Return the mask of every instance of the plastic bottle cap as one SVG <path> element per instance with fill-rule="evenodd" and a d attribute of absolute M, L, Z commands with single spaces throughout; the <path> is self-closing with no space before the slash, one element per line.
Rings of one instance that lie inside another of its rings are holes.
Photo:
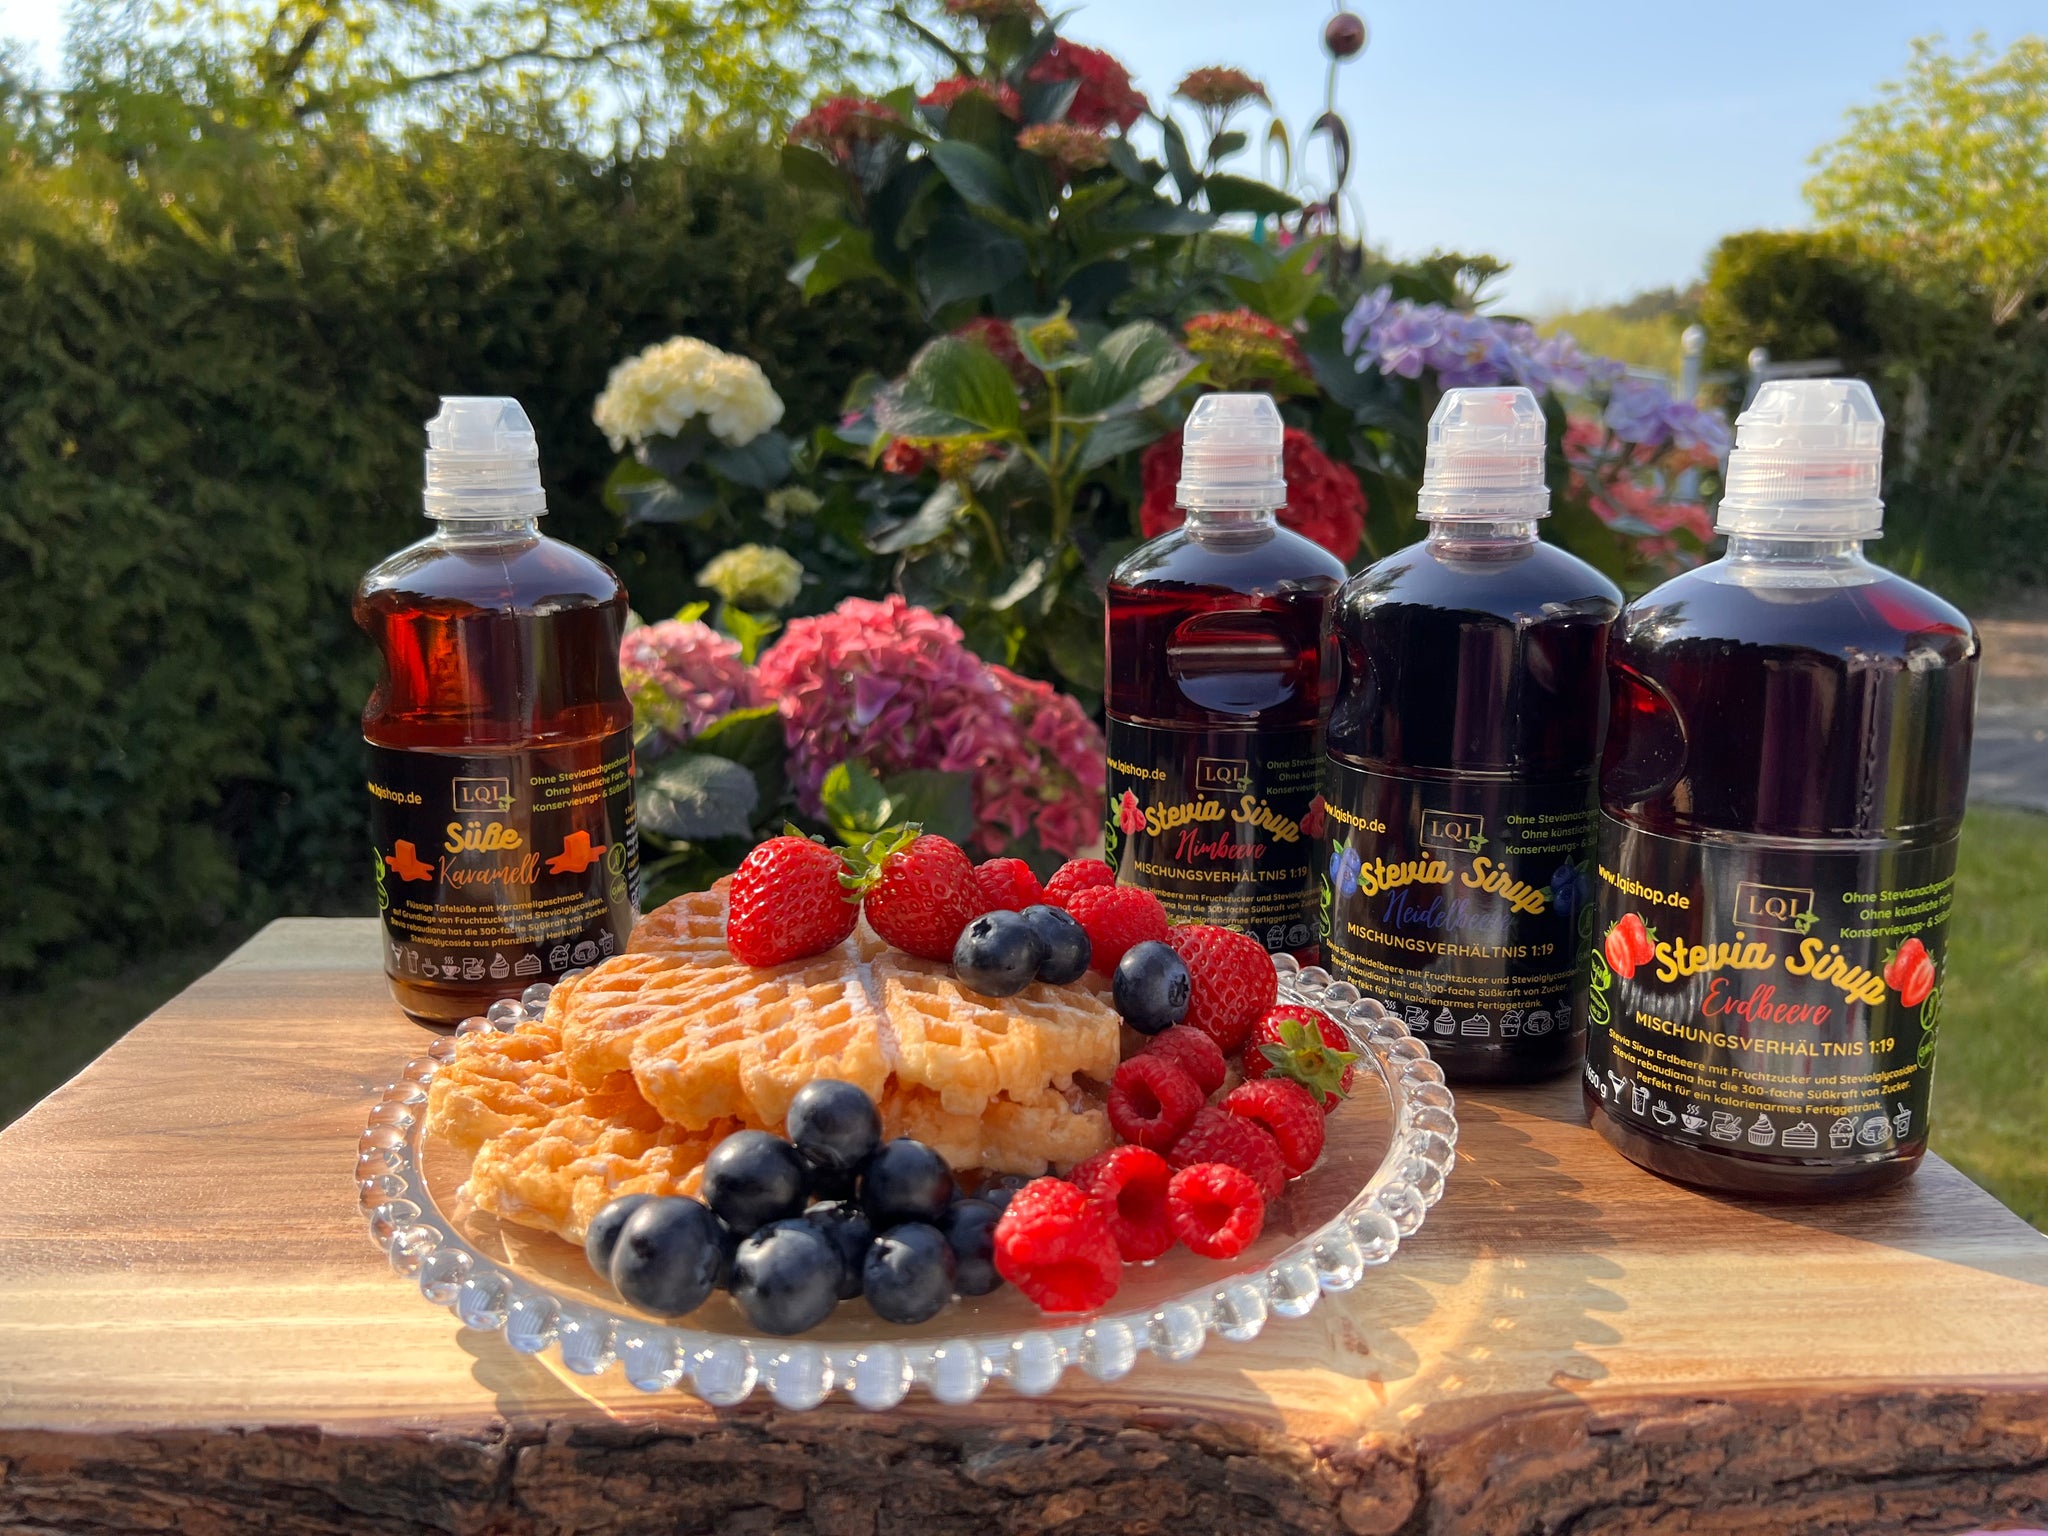
<path fill-rule="evenodd" d="M 1849 538 L 1877 536 L 1882 529 L 1881 472 L 1883 417 L 1868 384 L 1854 379 L 1778 380 L 1762 385 L 1748 409 L 1739 416 L 1716 522 L 1717 531 L 1795 538 Z"/>
<path fill-rule="evenodd" d="M 1540 404 L 1527 387 L 1457 388 L 1446 391 L 1429 421 L 1423 483 L 1418 496 L 1418 517 L 1427 520 L 1507 520 L 1548 516 L 1549 493 L 1544 476 L 1548 429 Z"/>
<path fill-rule="evenodd" d="M 1183 429 L 1182 467 L 1176 493 L 1177 504 L 1192 509 L 1274 509 L 1286 504 L 1287 494 L 1282 461 L 1284 425 L 1274 400 L 1264 393 L 1215 393 L 1196 400 Z"/>
<path fill-rule="evenodd" d="M 424 503 L 427 516 L 438 519 L 515 519 L 542 515 L 547 507 L 538 472 L 538 446 L 529 419 L 517 400 L 509 397 L 442 397 L 438 414 L 427 424 Z"/>

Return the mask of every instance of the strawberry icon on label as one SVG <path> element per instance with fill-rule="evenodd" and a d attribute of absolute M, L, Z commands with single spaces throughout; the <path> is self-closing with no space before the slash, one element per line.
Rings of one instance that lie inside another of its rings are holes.
<path fill-rule="evenodd" d="M 435 871 L 434 866 L 427 864 L 419 858 L 414 844 L 406 839 L 395 842 L 393 854 L 384 856 L 384 863 L 404 881 L 420 881 L 433 879 Z"/>
<path fill-rule="evenodd" d="M 1904 941 L 1886 961 L 1882 973 L 1884 982 L 1898 993 L 1900 1002 L 1909 1009 L 1924 1002 L 1933 989 L 1937 978 L 1936 964 L 1919 937 L 1915 936 Z"/>
<path fill-rule="evenodd" d="M 1118 803 L 1117 820 L 1118 827 L 1127 834 L 1144 831 L 1146 819 L 1133 791 L 1126 789 Z"/>
<path fill-rule="evenodd" d="M 552 874 L 583 873 L 600 861 L 607 845 L 592 845 L 588 831 L 577 830 L 566 836 L 561 854 L 546 860 L 547 871 Z"/>
<path fill-rule="evenodd" d="M 1655 935 L 1638 914 L 1630 913 L 1617 920 L 1610 928 L 1603 944 L 1603 954 L 1609 967 L 1623 979 L 1631 979 L 1638 967 L 1652 959 L 1655 952 Z"/>

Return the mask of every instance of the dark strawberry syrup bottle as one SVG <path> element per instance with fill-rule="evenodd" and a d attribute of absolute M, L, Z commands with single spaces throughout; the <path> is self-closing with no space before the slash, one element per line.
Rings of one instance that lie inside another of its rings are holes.
<path fill-rule="evenodd" d="M 484 1011 L 492 1002 L 623 949 L 633 921 L 638 875 L 632 792 L 632 711 L 621 687 L 617 660 L 627 608 L 623 587 L 605 565 L 537 530 L 545 508 L 532 429 L 516 400 L 449 396 L 428 428 L 425 508 L 437 531 L 372 568 L 357 590 L 353 615 L 381 652 L 382 675 L 364 711 L 375 880 L 384 933 L 384 963 L 393 996 L 407 1013 L 423 1023 L 450 1024 Z"/>
<path fill-rule="evenodd" d="M 1605 712 L 1604 650 L 1622 595 L 1598 570 L 1537 538 L 1537 520 L 1548 514 L 1545 416 L 1528 389 L 1448 390 L 1431 419 L 1420 511 L 1430 535 L 1352 578 L 1340 598 L 1337 622 L 1343 679 L 1329 729 L 1327 947 L 1332 970 L 1391 1007 L 1429 1044 L 1452 1081 L 1514 1082 L 1552 1077 L 1575 1068 L 1584 1034 L 1596 817 L 1594 782 Z"/>
<path fill-rule="evenodd" d="M 1862 541 L 1879 536 L 1882 420 L 1868 386 L 1853 380 L 1768 383 L 1740 419 L 1717 526 L 1730 537 L 1725 558 L 1672 580 L 1629 606 L 1609 646 L 1614 715 L 1603 762 L 1594 1011 L 1583 1094 L 1592 1123 L 1629 1158 L 1673 1179 L 1739 1194 L 1812 1198 L 1877 1189 L 1906 1178 L 1923 1154 L 1970 745 L 1979 645 L 1968 619 L 1948 603 L 1865 559 Z"/>
<path fill-rule="evenodd" d="M 1321 762 L 1334 667 L 1327 641 L 1327 612 L 1345 573 L 1336 557 L 1275 521 L 1285 498 L 1282 420 L 1270 396 L 1216 393 L 1198 400 L 1185 426 L 1178 498 L 1187 522 L 1138 548 L 1117 567 L 1109 584 L 1107 627 L 1108 856 L 1121 881 L 1153 890 L 1173 920 L 1208 922 L 1246 932 L 1271 950 L 1313 957 L 1317 934 L 1314 875 Z"/>

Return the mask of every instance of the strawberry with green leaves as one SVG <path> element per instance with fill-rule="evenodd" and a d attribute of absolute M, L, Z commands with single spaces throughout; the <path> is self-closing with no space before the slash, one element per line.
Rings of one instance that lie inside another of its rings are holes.
<path fill-rule="evenodd" d="M 1655 955 L 1655 934 L 1637 913 L 1629 913 L 1616 921 L 1610 928 L 1603 944 L 1603 955 L 1610 969 L 1624 980 L 1632 978 L 1638 967 L 1649 962 Z"/>
<path fill-rule="evenodd" d="M 879 936 L 894 947 L 928 960 L 950 962 L 962 929 L 990 908 L 971 860 L 959 846 L 942 837 L 923 833 L 919 824 L 910 823 L 880 831 L 847 849 L 846 887 L 857 895 L 861 911 Z"/>
<path fill-rule="evenodd" d="M 1350 1091 L 1358 1056 L 1341 1026 L 1318 1010 L 1296 1004 L 1283 1004 L 1266 1012 L 1253 1027 L 1244 1053 L 1244 1070 L 1247 1080 L 1271 1076 L 1291 1079 L 1316 1095 L 1327 1115 Z"/>
<path fill-rule="evenodd" d="M 848 867 L 839 850 L 791 830 L 784 835 L 772 838 L 753 848 L 734 873 L 728 893 L 727 945 L 734 957 L 749 966 L 766 967 L 820 954 L 851 935 L 860 912 L 858 897 L 843 884 Z"/>

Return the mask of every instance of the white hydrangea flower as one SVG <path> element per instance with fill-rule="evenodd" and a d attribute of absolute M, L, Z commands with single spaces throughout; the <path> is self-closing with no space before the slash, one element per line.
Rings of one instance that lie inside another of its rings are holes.
<path fill-rule="evenodd" d="M 729 446 L 741 447 L 780 422 L 785 406 L 758 365 L 749 359 L 729 354 L 695 337 L 678 336 L 650 347 L 614 367 L 594 407 L 593 418 L 616 451 L 656 436 L 674 436 L 693 420 L 702 418 L 710 432 Z"/>
<path fill-rule="evenodd" d="M 800 590 L 805 569 L 797 559 L 781 549 L 750 543 L 726 550 L 713 558 L 698 574 L 697 580 L 737 608 L 777 611 L 794 601 Z"/>

